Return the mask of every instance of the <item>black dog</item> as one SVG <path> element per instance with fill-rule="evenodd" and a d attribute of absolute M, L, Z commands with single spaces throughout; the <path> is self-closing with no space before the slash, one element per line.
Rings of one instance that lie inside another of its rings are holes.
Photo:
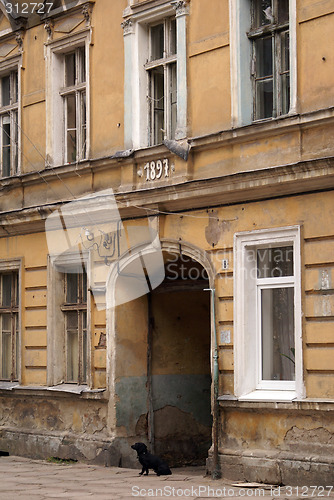
<path fill-rule="evenodd" d="M 163 475 L 171 475 L 172 473 L 167 464 L 158 457 L 153 455 L 148 452 L 147 447 L 144 443 L 136 443 L 130 447 L 137 451 L 138 460 L 142 466 L 142 470 L 140 473 L 141 476 L 146 471 L 147 476 L 149 472 L 149 469 L 153 469 L 153 470 L 158 476 Z"/>

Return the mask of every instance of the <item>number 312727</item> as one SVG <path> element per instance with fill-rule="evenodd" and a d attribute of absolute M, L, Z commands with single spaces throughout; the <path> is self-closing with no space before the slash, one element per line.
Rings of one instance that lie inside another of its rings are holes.
<path fill-rule="evenodd" d="M 9 14 L 32 14 L 36 13 L 41 15 L 47 14 L 51 11 L 54 2 L 46 2 L 44 3 L 40 2 L 36 2 L 12 3 L 6 2 L 6 12 Z"/>

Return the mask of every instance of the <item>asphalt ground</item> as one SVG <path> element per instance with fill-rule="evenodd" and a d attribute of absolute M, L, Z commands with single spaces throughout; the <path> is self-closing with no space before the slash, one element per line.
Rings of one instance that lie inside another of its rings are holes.
<path fill-rule="evenodd" d="M 147 476 L 139 476 L 140 467 L 133 469 L 87 465 L 80 463 L 62 464 L 11 456 L 0 456 L 0 500 L 28 499 L 33 500 L 58 499 L 130 500 L 137 499 L 193 499 L 197 500 L 243 498 L 265 498 L 285 500 L 311 498 L 325 498 L 334 499 L 334 490 L 308 487 L 281 487 L 250 483 L 244 483 L 221 479 L 215 480 L 205 476 L 205 469 L 201 467 L 192 467 L 172 470 L 173 474 L 169 476 L 157 476 L 152 472 Z"/>

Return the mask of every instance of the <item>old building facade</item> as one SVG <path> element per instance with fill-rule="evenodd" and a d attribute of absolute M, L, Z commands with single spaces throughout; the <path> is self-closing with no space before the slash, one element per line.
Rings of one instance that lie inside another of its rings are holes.
<path fill-rule="evenodd" d="M 25 456 L 70 458 L 97 463 L 128 466 L 136 464 L 130 445 L 143 440 L 174 465 L 207 461 L 207 467 L 217 477 L 289 484 L 328 484 L 333 477 L 334 419 L 334 143 L 334 96 L 333 43 L 334 2 L 301 0 L 59 0 L 51 2 L 0 2 L 1 157 L 0 236 L 0 450 Z"/>

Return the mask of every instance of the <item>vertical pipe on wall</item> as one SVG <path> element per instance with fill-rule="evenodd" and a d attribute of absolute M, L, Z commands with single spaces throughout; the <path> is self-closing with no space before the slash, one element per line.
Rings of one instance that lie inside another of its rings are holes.
<path fill-rule="evenodd" d="M 214 337 L 213 365 L 213 385 L 214 389 L 213 412 L 213 457 L 212 478 L 217 479 L 221 478 L 221 473 L 219 465 L 218 445 L 219 435 L 218 431 L 219 423 L 218 389 L 219 381 L 218 349 L 217 335 L 216 326 L 215 303 L 215 288 L 204 289 L 211 292 L 211 299 L 212 317 Z"/>
<path fill-rule="evenodd" d="M 153 331 L 152 301 L 151 293 L 147 293 L 148 309 L 148 325 L 147 348 L 147 402 L 148 424 L 148 439 L 150 446 L 151 453 L 154 453 L 154 418 L 153 401 L 152 378 L 152 353 Z"/>

